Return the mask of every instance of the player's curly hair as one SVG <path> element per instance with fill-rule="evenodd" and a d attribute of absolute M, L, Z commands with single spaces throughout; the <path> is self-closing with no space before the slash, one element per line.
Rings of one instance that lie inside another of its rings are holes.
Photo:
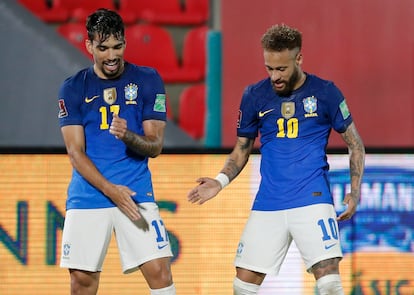
<path fill-rule="evenodd" d="M 280 52 L 286 49 L 291 50 L 297 48 L 300 50 L 302 45 L 302 36 L 301 32 L 294 28 L 288 26 L 284 24 L 274 25 L 267 30 L 261 39 L 262 49 L 269 51 L 276 51 Z"/>
<path fill-rule="evenodd" d="M 88 17 L 86 21 L 86 28 L 89 40 L 94 40 L 95 36 L 98 35 L 100 41 L 102 42 L 108 39 L 112 35 L 118 40 L 124 40 L 125 34 L 125 26 L 122 19 L 119 14 L 114 11 L 104 8 L 100 8 L 90 15 Z"/>

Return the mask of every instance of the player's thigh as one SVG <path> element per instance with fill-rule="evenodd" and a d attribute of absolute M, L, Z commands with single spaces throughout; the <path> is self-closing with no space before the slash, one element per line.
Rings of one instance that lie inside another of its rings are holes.
<path fill-rule="evenodd" d="M 262 273 L 275 275 L 279 273 L 280 267 L 284 260 L 291 242 L 291 238 L 288 232 L 285 214 L 285 210 L 279 211 L 252 211 L 248 219 L 239 242 L 235 259 L 235 266 L 257 272 Z"/>
<path fill-rule="evenodd" d="M 65 220 L 62 237 L 61 262 L 61 267 L 84 270 L 93 272 L 101 270 L 105 255 L 110 241 L 113 228 L 111 219 L 114 208 L 103 208 L 101 209 L 71 209 L 66 212 Z"/>
<path fill-rule="evenodd" d="M 148 261 L 163 257 L 171 257 L 172 253 L 167 230 L 161 217 L 160 216 L 158 206 L 154 203 L 140 203 L 145 209 L 140 210 L 142 218 L 135 222 L 131 221 L 128 217 L 119 210 L 118 211 L 114 222 L 116 239 L 118 246 L 122 264 L 123 272 L 128 273 L 137 270 L 139 266 Z"/>
<path fill-rule="evenodd" d="M 334 207 L 329 204 L 318 204 L 289 210 L 289 215 L 288 216 L 290 232 L 302 256 L 308 270 L 317 262 L 328 259 L 338 257 L 342 257 L 342 253 L 338 225 L 336 219 L 336 213 Z"/>

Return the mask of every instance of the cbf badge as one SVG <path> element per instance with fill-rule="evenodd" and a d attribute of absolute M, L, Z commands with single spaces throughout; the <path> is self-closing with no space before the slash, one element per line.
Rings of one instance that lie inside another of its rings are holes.
<path fill-rule="evenodd" d="M 311 96 L 303 99 L 303 104 L 305 112 L 305 117 L 317 117 L 317 112 L 316 114 L 317 106 L 317 98 L 313 96 Z"/>
<path fill-rule="evenodd" d="M 137 104 L 136 99 L 137 98 L 138 86 L 135 84 L 131 83 L 127 85 L 126 85 L 124 89 L 125 94 L 126 104 Z"/>
<path fill-rule="evenodd" d="M 282 116 L 286 119 L 289 119 L 294 116 L 295 112 L 295 103 L 293 102 L 283 102 L 281 108 L 281 112 Z"/>
<path fill-rule="evenodd" d="M 115 103 L 117 98 L 117 95 L 116 88 L 108 88 L 103 90 L 105 91 L 103 92 L 104 96 L 104 100 L 107 104 L 111 105 Z"/>

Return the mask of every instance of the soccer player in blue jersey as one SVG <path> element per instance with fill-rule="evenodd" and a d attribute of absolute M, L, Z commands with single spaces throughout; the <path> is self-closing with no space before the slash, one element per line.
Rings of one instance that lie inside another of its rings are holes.
<path fill-rule="evenodd" d="M 299 31 L 286 25 L 275 25 L 268 29 L 261 39 L 264 55 L 264 63 L 269 77 L 247 87 L 241 99 L 237 129 L 237 141 L 224 166 L 216 178 L 203 177 L 198 179 L 199 184 L 188 193 L 188 200 L 193 203 L 202 204 L 215 196 L 238 175 L 246 164 L 254 145 L 255 139 L 260 132 L 261 169 L 261 182 L 253 204 L 251 213 L 239 242 L 235 259 L 236 275 L 233 285 L 235 295 L 256 294 L 267 273 L 277 276 L 292 241 L 296 243 L 308 271 L 313 274 L 320 294 L 344 294 L 339 271 L 339 263 L 342 257 L 337 221 L 350 219 L 356 211 L 360 196 L 360 188 L 364 167 L 365 148 L 354 123 L 344 97 L 335 84 L 303 71 L 301 67 L 303 60 L 301 51 L 302 37 Z M 350 155 L 350 168 L 351 190 L 344 199 L 347 209 L 337 217 L 327 177 L 329 167 L 327 161 L 326 149 L 331 128 L 340 134 L 348 147 Z"/>
<path fill-rule="evenodd" d="M 172 253 L 167 233 L 155 202 L 151 176 L 148 166 L 148 159 L 156 157 L 161 153 L 166 123 L 166 97 L 164 84 L 156 69 L 129 64 L 123 57 L 126 46 L 123 21 L 116 12 L 104 9 L 99 9 L 88 17 L 86 27 L 88 38 L 85 42 L 87 48 L 94 60 L 93 66 L 84 69 L 64 81 L 59 92 L 59 122 L 69 158 L 73 168 L 72 178 L 69 185 L 66 206 L 66 215 L 62 239 L 61 267 L 69 268 L 71 283 L 71 294 L 96 294 L 98 289 L 100 274 L 111 236 L 114 232 L 121 259 L 122 269 L 125 274 L 140 269 L 149 286 L 151 295 L 171 295 L 176 294 L 170 267 Z"/>

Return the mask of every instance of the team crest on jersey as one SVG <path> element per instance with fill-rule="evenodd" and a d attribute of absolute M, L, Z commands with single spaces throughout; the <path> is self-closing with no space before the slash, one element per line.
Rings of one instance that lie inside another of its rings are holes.
<path fill-rule="evenodd" d="M 105 102 L 110 105 L 114 104 L 116 102 L 117 96 L 116 88 L 106 88 L 108 89 L 104 89 L 103 93 L 104 99 Z"/>
<path fill-rule="evenodd" d="M 125 86 L 124 90 L 125 94 L 126 104 L 137 104 L 136 99 L 137 97 L 138 87 L 137 85 L 133 83 L 129 83 L 129 84 Z"/>
<path fill-rule="evenodd" d="M 283 102 L 281 106 L 281 112 L 282 116 L 286 119 L 289 119 L 294 116 L 295 112 L 295 103 L 293 102 Z"/>
<path fill-rule="evenodd" d="M 69 243 L 65 242 L 63 246 L 63 259 L 68 259 L 70 254 L 71 245 Z"/>
<path fill-rule="evenodd" d="M 305 117 L 316 117 L 318 116 L 316 112 L 317 108 L 317 98 L 313 96 L 311 96 L 303 99 L 303 104 L 305 112 Z"/>
<path fill-rule="evenodd" d="M 239 242 L 237 249 L 237 254 L 235 255 L 240 256 L 242 254 L 244 246 L 243 242 Z"/>

